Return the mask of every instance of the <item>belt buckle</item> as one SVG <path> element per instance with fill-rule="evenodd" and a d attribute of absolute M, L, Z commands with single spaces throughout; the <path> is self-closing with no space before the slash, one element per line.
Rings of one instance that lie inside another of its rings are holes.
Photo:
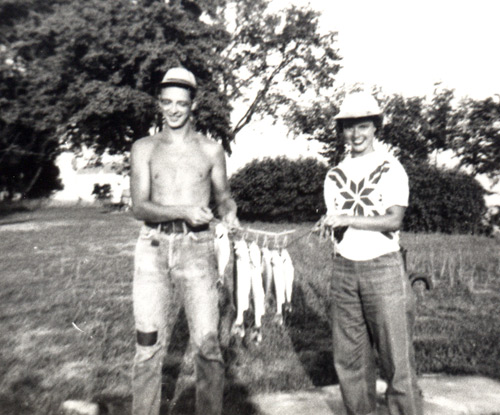
<path fill-rule="evenodd" d="M 160 224 L 160 232 L 164 233 L 169 234 L 173 232 L 173 223 L 171 222 L 164 222 Z"/>
<path fill-rule="evenodd" d="M 175 221 L 172 223 L 173 227 L 173 232 L 176 233 L 185 233 L 184 230 L 184 222 L 182 221 Z"/>

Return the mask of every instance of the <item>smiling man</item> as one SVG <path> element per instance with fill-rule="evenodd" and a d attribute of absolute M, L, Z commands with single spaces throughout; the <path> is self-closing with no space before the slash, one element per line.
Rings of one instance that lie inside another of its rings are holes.
<path fill-rule="evenodd" d="M 370 94 L 359 92 L 347 95 L 336 118 L 339 133 L 350 147 L 350 156 L 327 173 L 324 190 L 327 213 L 321 224 L 336 235 L 333 273 L 331 278 L 333 350 L 335 367 L 338 375 L 344 403 L 348 415 L 374 415 L 376 411 L 376 372 L 374 347 L 377 351 L 383 375 L 388 383 L 386 398 L 390 415 L 422 415 L 422 399 L 416 378 L 412 335 L 414 319 L 415 299 L 405 272 L 400 250 L 398 234 L 409 199 L 408 178 L 400 162 L 387 152 L 375 148 L 375 140 L 382 123 L 382 114 L 377 102 Z"/>
<path fill-rule="evenodd" d="M 134 313 L 137 339 L 133 373 L 133 415 L 160 414 L 162 365 L 175 319 L 174 310 L 174 288 L 179 292 L 188 322 L 191 340 L 195 349 L 196 389 L 196 414 L 219 415 L 222 409 L 224 370 L 218 335 L 219 321 L 216 260 L 214 250 L 214 234 L 208 223 L 215 217 L 208 205 L 212 188 L 220 217 L 230 226 L 237 225 L 236 206 L 230 195 L 223 149 L 219 144 L 195 132 L 191 122 L 192 112 L 196 105 L 194 99 L 197 87 L 194 75 L 186 69 L 178 67 L 169 70 L 162 81 L 159 103 L 164 119 L 163 130 L 157 134 L 134 142 L 131 153 L 131 193 L 133 214 L 138 219 L 144 221 L 136 247 L 133 292 Z"/>

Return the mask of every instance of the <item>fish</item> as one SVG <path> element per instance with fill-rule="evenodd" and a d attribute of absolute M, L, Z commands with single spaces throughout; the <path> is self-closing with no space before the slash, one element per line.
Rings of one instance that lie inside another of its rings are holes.
<path fill-rule="evenodd" d="M 219 282 L 223 283 L 225 271 L 227 266 L 229 262 L 231 251 L 231 243 L 229 239 L 228 230 L 224 224 L 220 223 L 215 226 L 215 230 L 214 247 L 216 255 L 217 261 L 217 265 L 219 277 Z"/>
<path fill-rule="evenodd" d="M 236 309 L 236 319 L 233 325 L 233 332 L 241 336 L 244 335 L 244 330 L 243 326 L 244 320 L 244 313 L 249 307 L 249 300 L 251 289 L 251 268 L 248 246 L 244 238 L 234 242 L 236 262 Z"/>
<path fill-rule="evenodd" d="M 261 326 L 262 317 L 265 313 L 265 297 L 264 288 L 262 282 L 262 262 L 261 251 L 257 243 L 254 240 L 249 247 L 249 253 L 251 265 L 251 284 L 254 307 L 255 327 L 260 328 Z"/>
<path fill-rule="evenodd" d="M 281 256 L 283 263 L 283 269 L 285 284 L 285 301 L 287 304 L 287 309 L 291 309 L 292 293 L 294 278 L 294 267 L 289 253 L 286 249 L 282 249 Z"/>
<path fill-rule="evenodd" d="M 276 309 L 277 321 L 281 324 L 283 323 L 282 314 L 283 306 L 285 302 L 285 282 L 284 267 L 283 260 L 278 249 L 274 250 L 274 248 L 271 252 L 272 256 L 272 260 L 273 278 L 275 287 L 276 303 Z"/>
<path fill-rule="evenodd" d="M 273 275 L 272 260 L 272 256 L 271 251 L 266 247 L 261 248 L 262 262 L 262 277 L 264 285 L 264 290 L 266 299 L 269 300 L 272 294 L 272 285 Z"/>

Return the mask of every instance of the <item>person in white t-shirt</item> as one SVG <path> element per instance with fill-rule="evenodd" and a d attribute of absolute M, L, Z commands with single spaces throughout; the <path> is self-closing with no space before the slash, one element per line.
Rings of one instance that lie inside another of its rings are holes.
<path fill-rule="evenodd" d="M 388 383 L 386 399 L 390 415 L 422 415 L 422 395 L 417 384 L 412 337 L 415 309 L 415 298 L 405 272 L 399 244 L 399 232 L 409 197 L 408 178 L 404 169 L 395 157 L 375 145 L 376 135 L 382 124 L 382 113 L 374 97 L 364 91 L 347 95 L 336 118 L 339 133 L 350 147 L 350 156 L 327 172 L 324 189 L 327 213 L 322 220 L 322 227 L 331 231 L 335 238 L 333 275 L 331 279 L 333 347 L 334 361 L 347 415 L 371 415 L 376 413 L 376 381 L 375 348 L 378 353 L 382 375 Z"/>

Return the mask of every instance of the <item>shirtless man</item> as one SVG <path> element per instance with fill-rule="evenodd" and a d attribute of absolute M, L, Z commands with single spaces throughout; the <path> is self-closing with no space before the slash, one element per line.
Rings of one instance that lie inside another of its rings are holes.
<path fill-rule="evenodd" d="M 236 205 L 231 197 L 226 174 L 225 155 L 220 145 L 195 132 L 190 120 L 195 104 L 194 97 L 197 87 L 194 75 L 183 68 L 171 68 L 162 81 L 159 102 L 164 118 L 163 132 L 134 142 L 131 153 L 131 194 L 133 215 L 144 222 L 136 247 L 133 291 L 134 313 L 137 337 L 133 374 L 133 415 L 158 414 L 160 409 L 162 365 L 173 323 L 168 318 L 172 308 L 174 286 L 179 290 L 189 326 L 191 340 L 195 348 L 196 386 L 196 415 L 221 414 L 224 377 L 224 368 L 218 337 L 218 324 L 219 320 L 216 260 L 214 252 L 214 236 L 208 224 L 215 217 L 208 207 L 212 188 L 214 193 L 219 215 L 229 226 L 237 225 Z"/>

